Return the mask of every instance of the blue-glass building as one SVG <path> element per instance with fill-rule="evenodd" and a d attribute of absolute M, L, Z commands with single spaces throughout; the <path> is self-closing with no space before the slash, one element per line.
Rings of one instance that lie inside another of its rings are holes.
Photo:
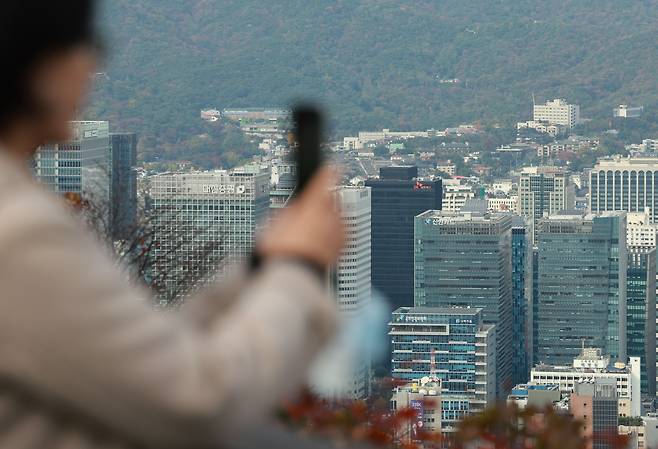
<path fill-rule="evenodd" d="M 110 152 L 109 123 L 104 121 L 80 121 L 71 123 L 73 138 L 69 142 L 57 144 L 50 144 L 40 147 L 34 157 L 35 176 L 46 186 L 54 192 L 78 194 L 95 203 L 97 207 L 109 210 L 110 192 Z"/>
<path fill-rule="evenodd" d="M 134 229 L 137 219 L 137 175 L 135 170 L 137 163 L 137 135 L 133 133 L 114 133 L 110 135 L 112 168 L 111 173 L 111 216 L 112 236 L 117 239 L 127 237 Z"/>
<path fill-rule="evenodd" d="M 513 350 L 512 377 L 515 385 L 526 383 L 529 378 L 532 359 L 532 303 L 531 299 L 532 289 L 532 248 L 530 234 L 525 226 L 518 226 L 516 222 L 512 230 L 512 293 L 513 301 L 512 342 Z"/>
<path fill-rule="evenodd" d="M 627 294 L 627 349 L 629 357 L 639 357 L 641 361 L 641 389 L 643 396 L 655 398 L 656 392 L 656 265 L 656 250 L 652 248 L 628 248 Z"/>
<path fill-rule="evenodd" d="M 600 348 L 614 360 L 626 362 L 626 289 L 627 263 L 625 213 L 607 213 L 601 216 L 587 215 L 555 215 L 540 221 L 538 237 L 539 245 L 538 269 L 537 328 L 537 357 L 539 361 L 551 365 L 568 365 L 579 355 L 583 346 Z"/>
<path fill-rule="evenodd" d="M 417 179 L 418 167 L 386 167 L 381 169 L 380 178 L 366 181 L 365 185 L 371 188 L 372 200 L 371 204 L 372 210 L 371 244 L 372 256 L 372 279 L 373 287 L 385 296 L 391 304 L 393 310 L 405 306 L 412 306 L 414 302 L 414 217 L 419 214 L 428 210 L 440 210 L 442 206 L 442 180 L 422 181 Z"/>
<path fill-rule="evenodd" d="M 416 217 L 415 244 L 415 307 L 464 307 L 481 308 L 484 323 L 496 325 L 497 346 L 497 394 L 500 399 L 506 398 L 514 383 L 512 378 L 513 346 L 512 256 L 512 216 L 508 214 L 455 213 L 435 211 L 428 211 Z"/>
<path fill-rule="evenodd" d="M 531 324 L 532 366 L 536 365 L 538 362 L 537 353 L 538 355 L 538 349 L 537 345 L 539 340 L 538 337 L 538 318 L 539 308 L 537 299 L 539 295 L 539 252 L 538 248 L 533 247 L 532 252 L 532 299 L 531 303 L 532 315 Z"/>
<path fill-rule="evenodd" d="M 394 378 L 417 381 L 424 377 L 437 378 L 441 381 L 442 394 L 458 395 L 471 401 L 473 407 L 481 409 L 495 401 L 496 393 L 496 349 L 495 326 L 484 323 L 481 308 L 447 308 L 415 307 L 413 308 L 400 308 L 393 312 L 389 328 L 389 333 L 391 340 L 391 371 Z"/>

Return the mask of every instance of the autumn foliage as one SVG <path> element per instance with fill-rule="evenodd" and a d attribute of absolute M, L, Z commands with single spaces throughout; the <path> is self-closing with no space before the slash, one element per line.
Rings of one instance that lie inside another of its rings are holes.
<path fill-rule="evenodd" d="M 411 442 L 402 437 L 401 429 L 407 428 L 409 423 L 417 419 L 417 410 L 407 409 L 390 412 L 387 401 L 376 400 L 360 401 L 328 401 L 320 399 L 306 391 L 296 401 L 285 404 L 280 413 L 280 418 L 289 426 L 302 432 L 332 439 L 342 443 L 365 443 L 375 447 L 402 449 L 426 449 L 437 448 L 460 449 L 486 448 L 499 449 L 587 449 L 592 447 L 592 442 L 581 436 L 582 423 L 564 411 L 557 411 L 551 407 L 543 409 L 521 409 L 503 404 L 491 408 L 479 414 L 465 418 L 452 435 L 441 435 L 419 432 Z M 599 435 L 609 449 L 624 449 L 628 447 L 628 439 L 611 431 L 611 435 Z M 389 380 L 387 384 L 394 388 L 396 382 Z"/>

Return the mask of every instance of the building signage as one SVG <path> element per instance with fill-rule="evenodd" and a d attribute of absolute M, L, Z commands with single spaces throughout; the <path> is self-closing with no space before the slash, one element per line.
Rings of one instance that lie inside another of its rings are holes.
<path fill-rule="evenodd" d="M 412 426 L 413 437 L 414 439 L 418 438 L 423 426 L 424 408 L 424 404 L 422 400 L 411 400 L 409 404 L 410 404 L 410 408 L 416 412 L 416 419 Z"/>
<path fill-rule="evenodd" d="M 426 316 L 418 316 L 410 315 L 412 316 L 407 316 L 405 317 L 405 321 L 411 323 L 420 323 L 428 321 Z"/>
<path fill-rule="evenodd" d="M 455 322 L 455 324 L 467 324 L 471 325 L 473 324 L 473 320 L 471 319 L 456 319 Z"/>
<path fill-rule="evenodd" d="M 202 189 L 204 194 L 244 194 L 246 191 L 246 187 L 243 185 L 234 185 L 230 184 L 228 185 L 203 185 Z"/>
<path fill-rule="evenodd" d="M 414 186 L 414 190 L 432 190 L 433 188 L 434 187 L 430 184 L 426 184 L 419 181 L 417 181 Z"/>
<path fill-rule="evenodd" d="M 453 220 L 449 217 L 442 217 L 438 218 L 429 218 L 424 221 L 428 225 L 438 226 L 451 224 Z"/>

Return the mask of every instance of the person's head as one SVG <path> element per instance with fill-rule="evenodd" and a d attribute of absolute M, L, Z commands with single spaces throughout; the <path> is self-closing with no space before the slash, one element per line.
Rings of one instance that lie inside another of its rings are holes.
<path fill-rule="evenodd" d="M 44 143 L 62 141 L 69 138 L 70 130 L 69 122 L 74 119 L 85 98 L 86 93 L 96 62 L 95 0 L 0 0 L 0 56 L 2 63 L 0 74 L 0 143 L 8 139 L 34 146 Z M 29 151 L 36 148 L 24 148 Z"/>

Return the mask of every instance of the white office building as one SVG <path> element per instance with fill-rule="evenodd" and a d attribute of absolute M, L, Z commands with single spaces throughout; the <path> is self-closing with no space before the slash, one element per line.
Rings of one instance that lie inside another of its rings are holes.
<path fill-rule="evenodd" d="M 642 213 L 627 213 L 627 246 L 637 248 L 656 248 L 656 236 L 658 229 L 658 225 L 651 223 L 651 215 L 648 208 Z"/>
<path fill-rule="evenodd" d="M 464 206 L 469 199 L 475 198 L 475 192 L 472 186 L 464 185 L 456 185 L 446 184 L 444 188 L 442 207 L 442 211 L 453 212 L 459 212 Z"/>
<path fill-rule="evenodd" d="M 499 198 L 493 197 L 487 199 L 487 208 L 489 212 L 497 213 L 498 212 L 505 212 L 518 213 L 518 195 L 511 195 L 513 196 Z"/>
<path fill-rule="evenodd" d="M 564 100 L 560 99 L 556 99 L 552 101 L 548 101 L 544 104 L 535 104 L 533 109 L 535 122 L 544 122 L 553 125 L 560 125 L 571 129 L 580 123 L 580 106 L 568 103 Z"/>
<path fill-rule="evenodd" d="M 618 363 L 611 363 L 610 357 L 603 355 L 601 349 L 584 348 L 580 356 L 575 358 L 571 366 L 559 366 L 539 364 L 531 370 L 531 383 L 538 385 L 558 385 L 561 391 L 567 393 L 574 392 L 576 384 L 591 382 L 601 379 L 615 381 L 617 386 L 617 392 L 620 402 L 620 409 L 628 410 L 629 416 L 641 416 L 641 368 L 640 357 L 631 357 L 628 364 Z"/>
<path fill-rule="evenodd" d="M 359 187 L 343 186 L 338 189 L 337 193 L 346 228 L 346 243 L 336 266 L 336 292 L 339 303 L 339 308 L 342 313 L 349 314 L 357 312 L 370 300 L 372 291 L 371 282 L 371 189 L 367 187 Z"/>
<path fill-rule="evenodd" d="M 151 177 L 151 196 L 154 232 L 154 278 L 163 280 L 166 285 L 165 291 L 185 294 L 198 285 L 179 285 L 195 280 L 194 284 L 201 284 L 213 277 L 217 271 L 223 269 L 227 261 L 247 258 L 252 251 L 256 230 L 265 220 L 269 206 L 269 175 L 253 165 L 228 171 L 223 170 L 187 173 L 167 173 Z"/>
<path fill-rule="evenodd" d="M 590 209 L 592 213 L 599 213 L 608 211 L 643 212 L 648 208 L 651 215 L 651 222 L 655 224 L 658 211 L 658 158 L 646 157 L 631 158 L 618 156 L 600 159 L 590 173 Z"/>
<path fill-rule="evenodd" d="M 613 110 L 613 116 L 617 118 L 636 118 L 641 117 L 644 109 L 643 106 L 638 106 L 634 107 L 624 104 L 622 104 Z"/>
<path fill-rule="evenodd" d="M 332 273 L 332 285 L 344 326 L 350 327 L 350 323 L 360 322 L 372 297 L 371 270 L 371 187 L 360 187 L 344 186 L 338 188 L 336 192 L 345 224 L 346 238 L 344 248 Z M 344 381 L 334 388 L 338 391 L 326 392 L 335 397 L 361 399 L 367 397 L 370 387 L 370 378 L 371 364 L 370 355 L 367 350 L 355 353 L 346 361 L 347 367 Z"/>

